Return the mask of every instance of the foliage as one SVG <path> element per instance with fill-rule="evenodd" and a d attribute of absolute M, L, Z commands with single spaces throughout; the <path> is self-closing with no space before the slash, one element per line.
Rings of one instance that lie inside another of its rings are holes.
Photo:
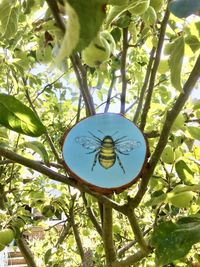
<path fill-rule="evenodd" d="M 167 0 L 113 0 L 107 1 L 99 0 L 87 1 L 1 0 L 0 5 L 0 138 L 0 233 L 9 230 L 14 236 L 19 247 L 26 255 L 28 266 L 70 266 L 120 267 L 127 266 L 195 266 L 200 263 L 199 247 L 200 161 L 200 100 L 197 92 L 199 88 L 198 79 L 200 75 L 200 27 L 199 16 L 195 15 L 182 19 L 169 12 Z M 64 132 L 85 116 L 108 111 L 121 113 L 138 125 L 148 139 L 150 154 L 146 168 L 139 182 L 118 195 L 104 196 L 76 183 L 63 167 L 61 145 Z M 29 239 L 28 246 L 23 242 L 25 233 L 29 233 L 34 226 L 43 229 L 43 239 Z M 190 6 L 190 0 L 185 7 L 189 13 L 199 13 Z M 54 220 L 63 214 L 62 219 L 49 226 L 49 216 Z M 175 0 L 169 6 L 173 12 L 173 5 L 182 2 Z M 1 244 L 0 251 L 9 242 Z"/>

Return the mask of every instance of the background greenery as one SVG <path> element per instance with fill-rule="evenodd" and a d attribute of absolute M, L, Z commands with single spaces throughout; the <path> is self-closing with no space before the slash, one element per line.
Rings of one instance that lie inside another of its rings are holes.
<path fill-rule="evenodd" d="M 2 0 L 0 4 L 0 62 L 1 66 L 0 79 L 0 222 L 1 226 L 0 245 L 1 251 L 14 237 L 29 266 L 49 266 L 53 267 L 98 266 L 118 267 L 129 266 L 200 266 L 199 242 L 200 238 L 200 211 L 199 207 L 200 175 L 200 107 L 198 79 L 200 75 L 200 60 L 199 51 L 200 24 L 198 15 L 179 18 L 169 12 L 167 0 L 135 0 L 129 1 L 107 0 L 69 1 L 65 8 L 64 1 Z M 78 184 L 63 168 L 60 142 L 65 131 L 86 116 L 109 111 L 120 112 L 135 123 L 144 133 L 149 143 L 150 153 L 147 166 L 139 182 L 118 195 L 106 196 L 98 194 L 86 187 Z M 26 230 L 39 225 L 45 229 L 45 239 L 26 242 L 22 234 Z M 47 218 L 65 213 L 60 230 L 54 226 L 50 227 L 46 224 Z M 27 207 L 35 208 L 43 215 L 36 219 Z M 12 229 L 6 235 L 1 233 L 6 229 Z M 99 31 L 102 38 L 96 36 Z M 91 41 L 91 46 L 86 50 Z"/>

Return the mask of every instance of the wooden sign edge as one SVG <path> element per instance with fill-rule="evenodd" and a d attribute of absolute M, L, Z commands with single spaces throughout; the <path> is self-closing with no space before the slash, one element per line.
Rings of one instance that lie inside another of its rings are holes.
<path fill-rule="evenodd" d="M 129 187 L 137 182 L 141 178 L 145 168 L 146 168 L 147 162 L 150 155 L 149 148 L 147 140 L 145 136 L 138 127 L 138 126 L 133 123 L 132 121 L 127 118 L 122 114 L 118 113 L 107 113 L 108 114 L 120 115 L 121 116 L 128 120 L 133 124 L 136 126 L 143 136 L 145 141 L 146 147 L 145 159 L 141 169 L 137 176 L 133 178 L 134 179 L 130 182 L 121 186 L 117 187 L 107 188 L 96 186 L 84 180 L 72 171 L 65 161 L 62 162 L 63 165 L 69 174 L 70 175 L 80 184 L 88 186 L 88 188 L 98 193 L 107 195 L 115 193 L 119 194 Z M 94 115 L 88 116 L 82 119 L 72 126 L 71 128 L 66 130 L 61 139 L 62 155 L 63 159 L 64 159 L 64 155 L 63 153 L 64 149 L 63 148 L 65 139 L 66 139 L 69 132 L 80 122 L 90 117 L 95 116 L 106 114 L 106 113 L 99 113 Z"/>

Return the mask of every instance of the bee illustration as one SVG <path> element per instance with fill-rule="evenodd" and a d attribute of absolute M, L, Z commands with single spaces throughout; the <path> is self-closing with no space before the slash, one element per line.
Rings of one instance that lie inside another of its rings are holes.
<path fill-rule="evenodd" d="M 111 168 L 115 163 L 117 159 L 119 165 L 123 171 L 124 175 L 125 174 L 125 170 L 118 154 L 119 153 L 123 155 L 129 155 L 130 152 L 135 149 L 139 147 L 141 144 L 140 142 L 133 139 L 127 140 L 126 141 L 126 136 L 123 136 L 114 140 L 112 136 L 103 134 L 105 135 L 102 139 L 95 135 L 89 131 L 88 131 L 91 136 L 83 136 L 77 137 L 76 136 L 75 141 L 79 144 L 85 149 L 89 150 L 91 151 L 85 154 L 89 154 L 96 153 L 94 159 L 93 165 L 92 166 L 92 172 L 98 160 L 99 164 L 105 169 Z M 98 131 L 102 133 L 100 130 Z"/>

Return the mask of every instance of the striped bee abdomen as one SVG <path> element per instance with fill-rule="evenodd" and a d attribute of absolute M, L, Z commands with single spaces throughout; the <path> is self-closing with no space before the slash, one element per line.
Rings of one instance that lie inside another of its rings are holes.
<path fill-rule="evenodd" d="M 111 167 L 115 164 L 116 158 L 115 149 L 115 145 L 113 140 L 111 136 L 106 136 L 102 141 L 100 150 L 98 160 L 99 158 L 99 161 L 100 165 L 106 169 L 110 168 Z"/>

